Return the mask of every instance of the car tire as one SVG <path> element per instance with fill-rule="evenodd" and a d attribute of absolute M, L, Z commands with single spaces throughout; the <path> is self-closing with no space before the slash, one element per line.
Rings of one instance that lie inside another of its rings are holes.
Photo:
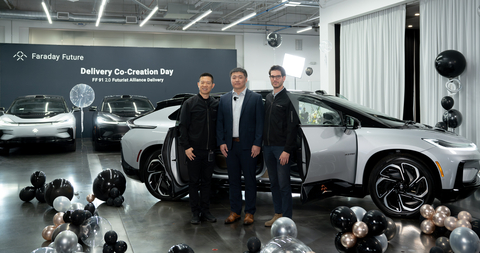
<path fill-rule="evenodd" d="M 76 150 L 76 139 L 72 140 L 72 141 L 68 143 L 66 148 L 68 152 L 75 152 Z"/>
<path fill-rule="evenodd" d="M 174 200 L 184 196 L 172 197 L 173 193 L 173 183 L 167 174 L 165 167 L 162 160 L 160 158 L 161 150 L 156 150 L 149 156 L 145 164 L 144 169 L 143 177 L 145 185 L 149 192 L 155 197 L 162 200 Z"/>
<path fill-rule="evenodd" d="M 403 154 L 394 154 L 386 157 L 378 162 L 373 169 L 369 177 L 368 186 L 371 198 L 384 214 L 390 217 L 414 217 L 419 214 L 420 208 L 423 204 L 432 204 L 434 199 L 434 181 L 432 176 L 426 165 L 411 155 Z"/>

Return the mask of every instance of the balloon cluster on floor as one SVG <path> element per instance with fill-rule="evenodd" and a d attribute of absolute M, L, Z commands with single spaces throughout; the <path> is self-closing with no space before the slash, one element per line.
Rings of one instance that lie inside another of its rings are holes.
<path fill-rule="evenodd" d="M 332 210 L 330 214 L 330 220 L 333 227 L 339 232 L 335 238 L 335 246 L 338 252 L 347 253 L 385 252 L 388 247 L 388 241 L 394 238 L 396 234 L 396 225 L 394 221 L 386 216 L 381 212 L 377 210 L 371 210 L 367 211 L 361 207 L 355 206 L 350 208 L 346 206 L 339 206 Z"/>
<path fill-rule="evenodd" d="M 123 253 L 127 251 L 128 246 L 126 242 L 121 240 L 117 241 L 118 237 L 117 233 L 115 231 L 111 230 L 111 231 L 106 232 L 104 236 L 105 243 L 103 247 L 103 253 Z"/>
<path fill-rule="evenodd" d="M 189 246 L 187 244 L 181 243 L 180 244 L 174 245 L 169 249 L 168 253 L 194 253 L 193 249 Z"/>
<path fill-rule="evenodd" d="M 103 201 L 106 201 L 107 205 L 119 207 L 123 205 L 124 199 L 123 194 L 126 189 L 126 180 L 124 175 L 120 171 L 112 169 L 107 169 L 98 174 L 93 183 L 93 192 L 95 197 Z"/>
<path fill-rule="evenodd" d="M 461 88 L 461 83 L 459 77 L 463 72 L 466 66 L 466 62 L 465 58 L 462 53 L 454 50 L 447 50 L 440 53 L 436 58 L 435 63 L 435 67 L 438 73 L 443 76 L 449 79 L 446 84 L 446 88 L 450 94 L 455 95 Z M 448 130 L 449 128 L 454 129 L 458 127 L 462 124 L 463 118 L 461 112 L 455 109 L 452 109 L 454 104 L 454 99 L 450 96 L 446 96 L 442 98 L 441 103 L 442 106 L 445 111 L 443 115 L 442 120 L 436 124 L 436 127 Z"/>
<path fill-rule="evenodd" d="M 271 235 L 272 239 L 261 249 L 260 253 L 279 253 L 283 252 L 300 253 L 306 253 L 313 252 L 313 250 L 301 241 L 296 238 L 298 233 L 297 228 L 295 223 L 292 219 L 285 217 L 281 217 L 274 222 L 271 227 Z M 256 244 L 260 244 L 259 240 Z"/>
<path fill-rule="evenodd" d="M 439 206 L 434 209 L 431 205 L 425 204 L 420 209 L 420 213 L 423 218 L 426 218 L 421 222 L 420 229 L 425 234 L 432 234 L 435 232 L 440 235 L 446 235 L 439 237 L 436 241 L 436 246 L 432 247 L 430 251 L 432 253 L 446 253 L 450 252 L 461 253 L 476 253 L 480 252 L 480 220 L 473 220 L 471 214 L 466 211 L 459 212 L 457 216 L 451 216 L 451 212 L 449 208 L 445 206 Z"/>

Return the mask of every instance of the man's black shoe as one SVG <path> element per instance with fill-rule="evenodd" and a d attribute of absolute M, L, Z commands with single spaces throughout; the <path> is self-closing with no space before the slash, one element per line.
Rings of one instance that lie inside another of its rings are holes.
<path fill-rule="evenodd" d="M 213 222 L 212 223 L 217 221 L 217 219 L 209 212 L 205 212 L 203 213 L 202 214 L 202 219 L 209 222 Z"/>
<path fill-rule="evenodd" d="M 191 224 L 197 225 L 200 224 L 201 220 L 200 219 L 200 215 L 198 214 L 193 214 L 191 220 Z"/>

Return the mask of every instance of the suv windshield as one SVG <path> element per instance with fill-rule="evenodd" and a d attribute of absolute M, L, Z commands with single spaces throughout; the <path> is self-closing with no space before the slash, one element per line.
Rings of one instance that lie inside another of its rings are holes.
<path fill-rule="evenodd" d="M 151 103 L 148 99 L 140 98 L 109 98 L 104 100 L 101 111 L 109 113 L 128 113 L 141 114 L 154 109 L 153 105 Z"/>
<path fill-rule="evenodd" d="M 20 98 L 15 100 L 12 104 L 7 113 L 12 114 L 18 115 L 25 114 L 46 114 L 44 115 L 64 113 L 69 112 L 63 99 L 57 98 L 45 97 L 47 98 L 31 98 Z"/>

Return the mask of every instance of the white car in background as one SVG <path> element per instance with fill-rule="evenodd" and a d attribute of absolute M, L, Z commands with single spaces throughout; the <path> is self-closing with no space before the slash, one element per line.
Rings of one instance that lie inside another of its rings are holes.
<path fill-rule="evenodd" d="M 403 121 L 335 96 L 326 95 L 319 93 L 292 91 L 289 95 L 293 104 L 297 109 L 301 124 L 297 140 L 298 148 L 296 154 L 292 154 L 291 183 L 294 191 L 301 193 L 301 200 L 305 201 L 337 195 L 355 197 L 363 197 L 369 194 L 374 202 L 385 215 L 392 217 L 408 217 L 417 215 L 422 204 L 431 204 L 436 198 L 443 202 L 452 202 L 468 196 L 480 187 L 480 154 L 475 144 L 451 132 L 410 121 Z M 179 199 L 188 193 L 188 176 L 184 149 L 178 145 L 178 128 L 176 123 L 182 102 L 190 96 L 184 94 L 158 103 L 156 111 L 127 121 L 130 129 L 121 140 L 122 152 L 122 167 L 128 176 L 144 182 L 150 193 L 157 198 L 165 200 Z M 228 179 L 225 158 L 218 149 L 212 183 L 217 187 L 228 188 Z M 265 174 L 266 170 L 261 157 L 257 165 L 257 190 L 269 190 L 269 180 Z M 265 96 L 270 91 L 255 91 Z"/>
<path fill-rule="evenodd" d="M 76 133 L 76 120 L 73 112 L 79 110 L 75 107 L 71 112 L 68 108 L 64 98 L 62 96 L 48 95 L 29 95 L 25 96 L 21 96 L 15 99 L 7 110 L 0 108 L 3 113 L 0 117 L 0 146 L 4 154 L 8 154 L 10 148 L 15 147 L 29 145 L 38 143 L 45 144 L 49 143 L 62 144 L 66 145 L 67 150 L 72 152 L 76 150 L 75 131 Z"/>

